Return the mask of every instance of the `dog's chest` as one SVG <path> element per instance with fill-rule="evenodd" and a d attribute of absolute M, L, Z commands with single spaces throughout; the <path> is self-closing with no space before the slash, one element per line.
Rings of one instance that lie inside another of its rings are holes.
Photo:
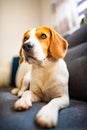
<path fill-rule="evenodd" d="M 60 64 L 59 62 L 56 64 L 54 64 L 50 66 L 44 68 L 38 67 L 39 68 L 34 68 L 31 73 L 30 89 L 33 92 L 38 95 L 45 101 L 49 101 L 51 98 L 52 97 L 56 96 L 54 95 L 60 96 L 60 90 L 59 92 L 60 88 L 59 89 L 60 85 L 60 83 L 62 87 L 64 83 L 65 84 L 67 83 L 68 75 L 65 63 L 61 61 L 60 60 Z"/>
<path fill-rule="evenodd" d="M 31 78 L 30 87 L 32 90 L 39 89 L 44 93 L 45 90 L 46 92 L 46 90 L 50 85 L 51 83 L 52 85 L 51 81 L 52 83 L 53 76 L 56 71 L 55 72 L 55 67 L 51 65 L 52 66 L 42 67 L 34 68 L 31 73 Z"/>
<path fill-rule="evenodd" d="M 36 85 L 37 85 L 42 88 L 42 86 L 44 86 L 48 81 L 51 77 L 52 71 L 53 70 L 49 69 L 37 68 L 39 69 L 35 69 L 32 73 L 32 79 L 31 83 L 35 84 Z"/>

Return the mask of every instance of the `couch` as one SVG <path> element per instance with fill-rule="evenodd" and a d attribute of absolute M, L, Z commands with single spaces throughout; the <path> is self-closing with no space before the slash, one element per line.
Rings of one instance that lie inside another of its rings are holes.
<path fill-rule="evenodd" d="M 69 82 L 69 87 L 70 101 L 70 105 L 68 108 L 61 110 L 60 111 L 59 116 L 58 123 L 56 127 L 51 129 L 52 130 L 87 130 L 87 25 L 84 25 L 73 33 L 73 34 L 65 36 L 64 36 L 67 40 L 69 43 L 69 47 L 68 52 L 65 58 L 69 71 L 70 75 Z M 14 110 L 13 107 L 14 102 L 17 100 L 17 96 L 11 94 L 11 92 L 10 92 L 12 88 L 15 84 L 15 77 L 18 67 L 18 63 L 19 57 L 15 57 L 13 60 L 11 77 L 11 81 L 9 87 L 5 88 L 4 87 L 0 87 L 0 130 L 43 130 L 45 129 L 41 128 L 37 125 L 36 125 L 34 120 L 36 114 L 42 106 L 46 104 L 46 103 L 41 102 L 39 103 L 33 103 L 33 107 L 30 108 L 30 110 L 19 112 Z"/>

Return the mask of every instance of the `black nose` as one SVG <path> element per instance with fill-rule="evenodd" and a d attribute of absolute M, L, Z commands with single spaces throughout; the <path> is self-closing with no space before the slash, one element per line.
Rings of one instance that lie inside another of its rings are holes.
<path fill-rule="evenodd" d="M 34 47 L 34 44 L 30 42 L 23 44 L 23 46 L 22 46 L 25 51 L 28 51 Z"/>

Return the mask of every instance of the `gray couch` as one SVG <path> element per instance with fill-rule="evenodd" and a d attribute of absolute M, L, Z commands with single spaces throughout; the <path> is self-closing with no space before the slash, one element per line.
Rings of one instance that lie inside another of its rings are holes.
<path fill-rule="evenodd" d="M 87 25 L 85 25 L 79 29 L 72 34 L 73 35 L 65 36 L 65 37 L 69 43 L 69 49 L 67 54 L 65 58 L 65 60 L 67 63 L 70 75 L 69 84 L 70 102 L 70 106 L 67 108 L 60 111 L 59 116 L 58 123 L 56 127 L 50 130 L 87 130 Z M 36 125 L 34 120 L 36 114 L 41 107 L 47 103 L 45 103 L 39 102 L 41 103 L 33 103 L 33 107 L 30 108 L 30 110 L 20 112 L 14 111 L 13 106 L 14 102 L 17 100 L 17 96 L 15 96 L 10 93 L 11 87 L 12 86 L 15 84 L 15 75 L 17 70 L 18 64 L 18 59 L 20 58 L 15 58 L 14 57 L 15 61 L 13 60 L 12 74 L 10 87 L 6 88 L 0 88 L 0 130 L 45 130 Z"/>

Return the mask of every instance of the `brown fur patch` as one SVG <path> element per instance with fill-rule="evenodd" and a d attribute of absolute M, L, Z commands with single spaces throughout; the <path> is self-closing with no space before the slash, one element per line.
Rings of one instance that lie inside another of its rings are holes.
<path fill-rule="evenodd" d="M 66 40 L 55 31 L 56 30 L 51 29 L 51 38 L 50 51 L 52 56 L 57 59 L 60 58 L 64 58 L 67 50 L 68 44 Z"/>
<path fill-rule="evenodd" d="M 48 50 L 50 43 L 50 31 L 48 27 L 39 27 L 41 28 L 37 28 L 36 31 L 36 36 L 38 40 L 41 45 L 46 56 L 48 56 Z M 41 35 L 44 34 L 46 35 L 46 38 L 41 38 Z"/>

